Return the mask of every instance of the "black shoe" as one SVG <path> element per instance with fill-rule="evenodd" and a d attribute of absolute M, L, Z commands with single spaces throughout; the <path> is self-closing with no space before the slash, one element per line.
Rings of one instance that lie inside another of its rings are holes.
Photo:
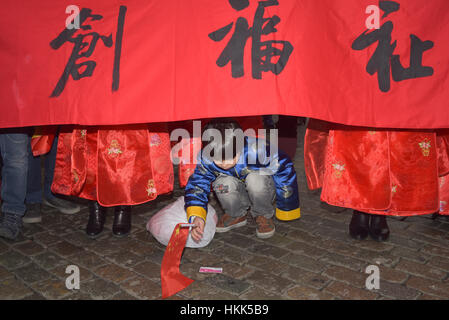
<path fill-rule="evenodd" d="M 86 233 L 89 237 L 94 238 L 98 236 L 103 231 L 103 227 L 106 219 L 106 208 L 101 206 L 95 201 L 91 201 L 89 204 L 89 218 L 88 223 L 86 227 Z"/>
<path fill-rule="evenodd" d="M 363 240 L 367 238 L 369 234 L 369 230 L 370 214 L 369 214 L 355 210 L 353 210 L 353 214 L 349 227 L 349 232 L 351 237 L 358 240 Z"/>
<path fill-rule="evenodd" d="M 24 216 L 22 218 L 22 222 L 25 223 L 29 224 L 34 223 L 38 223 L 42 222 L 41 203 L 32 203 L 28 204 L 27 202 L 26 207 L 26 212 Z"/>
<path fill-rule="evenodd" d="M 114 235 L 120 237 L 121 237 L 125 236 L 129 234 L 131 230 L 131 206 L 119 206 L 115 207 L 114 215 L 114 219 L 112 229 Z"/>
<path fill-rule="evenodd" d="M 19 215 L 14 214 L 10 213 L 3 213 L 3 217 L 0 224 L 0 237 L 2 237 L 6 238 L 10 240 L 16 240 L 20 233 L 22 228 L 22 217 Z"/>
<path fill-rule="evenodd" d="M 370 236 L 375 240 L 380 242 L 385 241 L 388 239 L 390 232 L 386 219 L 387 218 L 383 215 L 373 215 L 371 218 L 369 232 L 370 230 Z"/>

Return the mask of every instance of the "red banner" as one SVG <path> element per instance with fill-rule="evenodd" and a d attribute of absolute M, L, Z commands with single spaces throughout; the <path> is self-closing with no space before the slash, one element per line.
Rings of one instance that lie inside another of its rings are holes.
<path fill-rule="evenodd" d="M 77 1 L 75 7 L 71 1 L 51 0 L 3 0 L 0 15 L 0 59 L 2 66 L 0 77 L 0 127 L 59 124 L 110 125 L 180 120 L 211 117 L 280 114 L 311 117 L 351 125 L 404 128 L 432 128 L 449 127 L 449 114 L 446 110 L 449 99 L 449 0 L 407 0 L 385 1 L 361 0 L 181 0 Z"/>

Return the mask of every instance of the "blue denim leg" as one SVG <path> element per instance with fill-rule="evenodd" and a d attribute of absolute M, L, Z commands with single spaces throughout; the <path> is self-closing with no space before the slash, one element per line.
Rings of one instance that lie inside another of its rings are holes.
<path fill-rule="evenodd" d="M 25 201 L 27 186 L 28 158 L 29 144 L 29 136 L 24 133 L 19 133 L 10 130 L 0 133 L 0 149 L 3 160 L 1 196 L 3 202 L 2 207 L 2 212 L 23 216 L 26 210 Z"/>
<path fill-rule="evenodd" d="M 28 168 L 27 190 L 26 197 L 26 203 L 29 204 L 42 203 L 42 182 L 41 161 L 41 156 L 34 157 L 31 150 L 31 146 L 29 143 Z"/>
<path fill-rule="evenodd" d="M 55 196 L 54 195 L 51 190 L 51 186 L 53 181 L 55 166 L 56 157 L 57 153 L 58 135 L 55 135 L 55 137 L 50 151 L 45 157 L 45 165 L 44 188 L 44 196 L 46 199 L 50 199 Z"/>
<path fill-rule="evenodd" d="M 258 172 L 253 172 L 248 174 L 245 181 L 246 187 L 251 204 L 251 213 L 253 217 L 259 216 L 263 216 L 268 219 L 272 218 L 275 213 L 275 201 L 276 193 L 275 184 L 272 175 L 262 175 Z"/>

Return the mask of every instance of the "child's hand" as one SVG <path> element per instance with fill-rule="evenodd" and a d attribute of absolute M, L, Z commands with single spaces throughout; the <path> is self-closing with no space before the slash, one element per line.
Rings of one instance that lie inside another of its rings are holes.
<path fill-rule="evenodd" d="M 199 242 L 202 239 L 204 230 L 205 222 L 202 218 L 198 217 L 195 217 L 193 221 L 193 224 L 196 226 L 192 228 L 191 234 L 192 238 L 195 242 Z"/>

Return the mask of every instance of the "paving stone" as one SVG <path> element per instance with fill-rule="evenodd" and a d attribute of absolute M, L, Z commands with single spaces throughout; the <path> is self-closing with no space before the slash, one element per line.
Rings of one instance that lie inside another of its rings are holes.
<path fill-rule="evenodd" d="M 94 252 L 90 251 L 82 251 L 70 256 L 70 260 L 75 264 L 77 265 L 84 266 L 85 268 L 94 270 L 101 266 L 108 264 L 108 262 L 104 259 Z"/>
<path fill-rule="evenodd" d="M 16 269 L 24 265 L 29 263 L 31 260 L 27 257 L 16 251 L 11 250 L 6 252 L 1 255 L 0 256 L 0 265 L 4 267 L 9 270 Z"/>
<path fill-rule="evenodd" d="M 75 254 L 84 252 L 84 248 L 77 246 L 74 245 L 66 241 L 62 241 L 50 247 L 51 250 L 56 253 L 64 257 L 67 257 Z"/>
<path fill-rule="evenodd" d="M 290 252 L 287 250 L 274 246 L 266 244 L 257 244 L 247 250 L 250 252 L 259 255 L 272 258 L 275 259 L 279 259 L 284 256 L 285 256 Z"/>
<path fill-rule="evenodd" d="M 13 300 L 22 299 L 33 294 L 33 291 L 22 283 L 21 281 L 15 278 L 8 278 L 0 281 L 0 295 L 1 299 L 6 300 Z"/>
<path fill-rule="evenodd" d="M 3 267 L 0 266 L 0 280 L 4 280 L 9 278 L 14 277 L 14 274 Z"/>
<path fill-rule="evenodd" d="M 54 234 L 49 231 L 41 233 L 33 236 L 33 241 L 34 241 L 40 244 L 45 247 L 45 248 L 55 244 L 61 241 L 62 239 L 58 236 Z"/>
<path fill-rule="evenodd" d="M 287 293 L 288 295 L 291 299 L 300 300 L 331 300 L 335 299 L 335 297 L 329 293 L 310 288 L 300 286 L 296 286 L 293 288 L 289 289 Z"/>
<path fill-rule="evenodd" d="M 419 297 L 420 293 L 418 290 L 407 287 L 403 284 L 391 283 L 387 281 L 380 280 L 380 288 L 372 291 L 387 297 L 395 299 L 404 300 L 413 300 Z"/>
<path fill-rule="evenodd" d="M 215 286 L 211 285 L 205 281 L 195 281 L 186 288 L 177 294 L 185 299 L 202 300 L 224 300 L 228 299 L 237 300 L 238 297 L 222 290 Z"/>
<path fill-rule="evenodd" d="M 414 261 L 420 263 L 425 263 L 429 260 L 430 256 L 430 255 L 422 251 L 418 251 L 405 248 L 401 247 L 395 247 L 391 252 L 391 254 Z"/>
<path fill-rule="evenodd" d="M 402 259 L 395 268 L 396 269 L 402 271 L 421 277 L 440 280 L 444 279 L 447 275 L 447 273 L 439 269 L 434 268 L 428 265 L 423 265 L 406 259 Z"/>
<path fill-rule="evenodd" d="M 46 249 L 34 241 L 27 241 L 25 242 L 14 246 L 15 250 L 19 251 L 20 252 L 25 255 L 30 256 L 36 255 L 43 252 Z"/>
<path fill-rule="evenodd" d="M 344 256 L 337 254 L 333 253 L 325 256 L 319 260 L 321 262 L 329 265 L 330 264 L 344 267 L 357 271 L 361 270 L 366 266 L 366 262 L 352 257 Z"/>
<path fill-rule="evenodd" d="M 89 294 L 93 299 L 98 300 L 102 300 L 107 299 L 118 293 L 121 289 L 115 284 L 96 277 L 88 281 L 80 283 L 80 289 L 84 293 Z"/>
<path fill-rule="evenodd" d="M 437 296 L 442 299 L 449 299 L 449 283 L 443 283 L 439 281 L 427 279 L 420 277 L 415 276 L 411 276 L 406 283 L 406 287 L 412 288 L 424 293 L 432 295 Z"/>
<path fill-rule="evenodd" d="M 9 250 L 9 246 L 2 242 L 0 242 L 0 254 L 2 254 L 8 251 Z"/>
<path fill-rule="evenodd" d="M 145 258 L 134 253 L 128 250 L 123 250 L 116 252 L 106 256 L 106 259 L 124 267 L 131 267 L 145 260 Z"/>
<path fill-rule="evenodd" d="M 141 276 L 136 277 L 128 280 L 121 284 L 121 286 L 125 291 L 134 296 L 136 296 L 142 299 L 152 300 L 161 297 L 161 286 L 152 281 Z"/>
<path fill-rule="evenodd" d="M 19 278 L 26 283 L 32 283 L 48 279 L 51 277 L 51 274 L 47 271 L 35 263 L 30 263 L 30 264 L 14 270 L 14 274 Z"/>
<path fill-rule="evenodd" d="M 449 258 L 438 257 L 438 256 L 436 257 L 432 257 L 428 263 L 427 265 L 440 269 L 443 271 L 446 271 L 444 272 L 449 273 Z"/>
<path fill-rule="evenodd" d="M 358 252 L 353 255 L 356 259 L 362 260 L 370 264 L 375 264 L 382 265 L 390 267 L 394 266 L 399 262 L 400 258 L 399 256 L 391 254 L 390 252 L 382 252 L 364 249 L 359 249 Z"/>
<path fill-rule="evenodd" d="M 127 269 L 114 264 L 107 264 L 109 265 L 102 266 L 95 270 L 95 273 L 100 277 L 106 280 L 108 280 L 115 283 L 119 283 L 131 278 L 132 278 L 138 275 L 137 274 Z"/>
<path fill-rule="evenodd" d="M 291 287 L 293 282 L 289 279 L 288 279 L 257 270 L 246 279 L 254 284 L 257 283 L 261 287 L 266 290 L 277 293 L 281 293 Z"/>
<path fill-rule="evenodd" d="M 309 257 L 303 255 L 295 254 L 292 253 L 282 258 L 281 261 L 293 266 L 307 270 L 313 272 L 322 272 L 326 267 L 326 263 L 318 261 L 315 260 Z"/>
<path fill-rule="evenodd" d="M 239 299 L 250 300 L 284 300 L 285 298 L 284 296 L 279 293 L 274 293 L 261 288 L 256 286 L 253 286 L 245 293 L 239 296 Z"/>
<path fill-rule="evenodd" d="M 145 261 L 143 262 L 138 264 L 132 268 L 135 272 L 148 278 L 154 280 L 158 281 L 156 280 L 160 279 L 161 271 L 161 266 L 153 262 L 149 261 Z M 183 265 L 185 264 L 181 264 L 181 268 Z"/>
<path fill-rule="evenodd" d="M 400 271 L 384 266 L 379 266 L 380 276 L 382 280 L 394 283 L 405 283 L 405 281 L 409 278 L 409 274 L 408 274 L 404 272 Z"/>
<path fill-rule="evenodd" d="M 365 284 L 366 280 L 369 275 L 365 273 L 359 271 L 355 271 L 344 267 L 338 266 L 331 266 L 323 272 L 323 276 L 326 276 L 331 279 L 346 283 L 359 288 L 365 288 Z"/>
<path fill-rule="evenodd" d="M 220 289 L 236 295 L 240 295 L 250 287 L 250 283 L 246 281 L 233 278 L 223 274 L 216 274 L 212 276 L 205 279 L 204 282 L 208 283 L 209 285 L 214 286 Z"/>
<path fill-rule="evenodd" d="M 51 278 L 40 282 L 34 283 L 30 286 L 39 294 L 46 298 L 46 299 L 55 300 L 63 299 L 67 297 L 72 294 L 71 290 L 67 289 L 66 285 L 64 280 L 59 279 L 55 279 Z"/>
<path fill-rule="evenodd" d="M 290 250 L 297 254 L 299 254 L 310 257 L 316 259 L 318 259 L 330 253 L 328 251 L 305 243 L 295 241 L 290 243 L 290 244 L 286 246 L 286 249 Z"/>
<path fill-rule="evenodd" d="M 46 251 L 42 253 L 33 257 L 33 261 L 39 265 L 43 268 L 47 270 L 53 268 L 57 266 L 64 265 L 66 266 L 70 264 L 65 258 L 63 258 L 56 254 L 50 251 Z"/>
<path fill-rule="evenodd" d="M 245 278 L 254 272 L 254 268 L 252 268 L 244 264 L 243 265 L 235 263 L 227 262 L 223 263 L 219 267 L 223 268 L 223 274 L 224 274 L 237 279 L 241 279 Z"/>
<path fill-rule="evenodd" d="M 295 267 L 289 266 L 289 268 L 281 274 L 282 276 L 292 280 L 294 283 L 311 288 L 314 288 L 319 290 L 325 287 L 331 280 L 327 277 L 320 274 L 308 271 Z"/>
<path fill-rule="evenodd" d="M 354 287 L 338 281 L 334 281 L 328 286 L 324 290 L 325 292 L 343 299 L 360 300 L 375 300 L 379 295 L 367 289 L 362 289 Z"/>
<path fill-rule="evenodd" d="M 439 256 L 449 258 L 449 248 L 443 248 L 436 246 L 430 245 L 426 245 L 420 250 L 427 254 Z"/>
<path fill-rule="evenodd" d="M 253 256 L 247 263 L 246 265 L 260 269 L 262 269 L 268 272 L 279 275 L 290 267 L 286 262 L 276 260 L 267 258 L 262 256 Z"/>

